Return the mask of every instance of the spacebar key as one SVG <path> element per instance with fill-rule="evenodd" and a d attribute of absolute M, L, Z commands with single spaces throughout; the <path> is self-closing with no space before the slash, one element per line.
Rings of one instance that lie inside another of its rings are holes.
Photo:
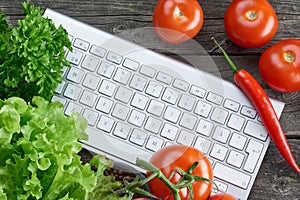
<path fill-rule="evenodd" d="M 217 178 L 221 179 L 239 187 L 246 189 L 250 181 L 251 177 L 248 175 L 231 168 L 219 163 L 216 163 L 214 169 L 214 176 Z"/>

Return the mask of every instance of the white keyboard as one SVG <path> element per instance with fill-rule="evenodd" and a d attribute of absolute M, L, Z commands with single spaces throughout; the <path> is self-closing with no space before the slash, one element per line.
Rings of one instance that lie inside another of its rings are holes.
<path fill-rule="evenodd" d="M 239 89 L 233 84 L 203 71 L 166 57 L 120 38 L 87 25 L 49 9 L 47 9 L 44 15 L 50 18 L 58 25 L 62 25 L 68 31 L 73 47 L 73 52 L 67 52 L 66 56 L 71 64 L 71 68 L 66 68 L 63 79 L 63 83 L 59 85 L 52 100 L 58 100 L 64 104 L 64 113 L 69 116 L 72 112 L 79 112 L 87 119 L 89 126 L 87 130 L 89 141 L 81 141 L 85 148 L 95 153 L 105 154 L 110 158 L 134 164 L 137 157 L 148 160 L 154 152 L 166 145 L 173 144 L 183 144 L 193 146 L 201 150 L 210 160 L 214 169 L 214 177 L 219 189 L 232 194 L 241 199 L 247 199 L 267 149 L 270 139 L 259 119 L 257 112 Z M 284 107 L 282 102 L 271 100 L 279 117 Z"/>

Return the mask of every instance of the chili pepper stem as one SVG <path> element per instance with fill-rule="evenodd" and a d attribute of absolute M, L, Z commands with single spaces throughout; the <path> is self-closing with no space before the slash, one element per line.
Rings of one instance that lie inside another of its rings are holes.
<path fill-rule="evenodd" d="M 239 70 L 235 65 L 228 55 L 225 51 L 216 40 L 213 36 L 211 39 L 212 41 L 213 39 L 213 41 L 221 51 L 223 54 L 229 65 L 232 69 L 234 74 Z"/>

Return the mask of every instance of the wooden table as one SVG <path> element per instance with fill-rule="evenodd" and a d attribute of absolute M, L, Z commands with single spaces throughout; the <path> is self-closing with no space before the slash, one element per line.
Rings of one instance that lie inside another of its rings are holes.
<path fill-rule="evenodd" d="M 210 39 L 213 36 L 218 39 L 237 65 L 249 71 L 262 85 L 270 97 L 276 98 L 285 102 L 286 105 L 280 120 L 296 159 L 300 164 L 300 92 L 286 94 L 278 93 L 267 87 L 259 75 L 257 66 L 260 54 L 268 47 L 283 39 L 300 37 L 300 4 L 299 0 L 270 0 L 278 16 L 279 22 L 279 28 L 275 37 L 269 44 L 261 48 L 253 49 L 246 49 L 238 47 L 233 44 L 228 40 L 224 31 L 223 18 L 224 12 L 231 1 L 216 0 L 212 1 L 208 0 L 202 0 L 200 2 L 205 14 L 205 18 L 204 25 L 200 33 L 194 38 L 212 57 L 217 66 L 222 78 L 232 81 L 232 72 L 222 56 Z M 118 34 L 128 30 L 152 26 L 152 13 L 157 1 L 141 0 L 69 0 L 31 0 L 32 4 L 37 5 L 44 9 L 48 7 L 114 34 Z M 287 199 L 292 200 L 300 199 L 300 176 L 293 172 L 281 157 L 273 143 L 271 143 L 266 156 L 249 197 L 250 200 L 259 199 Z M 22 18 L 22 8 L 21 4 L 22 0 L 1 0 L 0 5 L 1 11 L 7 15 L 9 23 L 15 25 L 18 19 Z M 194 53 L 188 47 L 183 45 L 181 52 L 192 55 Z"/>

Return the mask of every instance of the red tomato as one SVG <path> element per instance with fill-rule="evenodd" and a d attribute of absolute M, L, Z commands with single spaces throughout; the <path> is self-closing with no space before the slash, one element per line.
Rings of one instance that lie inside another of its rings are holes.
<path fill-rule="evenodd" d="M 231 41 L 239 46 L 246 48 L 256 48 L 264 45 L 271 41 L 275 35 L 277 30 L 278 24 L 278 20 L 275 12 L 272 7 L 267 0 L 233 0 L 227 9 L 225 13 L 224 20 L 224 24 L 226 32 L 228 37 Z"/>
<path fill-rule="evenodd" d="M 169 177 L 174 169 L 181 169 L 184 171 L 188 170 L 193 163 L 198 162 L 200 163 L 194 170 L 192 174 L 212 180 L 213 176 L 213 172 L 212 167 L 207 157 L 203 155 L 200 151 L 194 148 L 182 145 L 171 145 L 163 148 L 158 151 L 151 157 L 150 162 L 155 166 L 160 169 L 163 174 L 167 177 Z M 173 196 L 169 194 L 171 192 L 163 182 L 157 178 L 155 178 L 148 182 L 151 192 L 156 196 L 165 200 L 173 200 Z M 212 184 L 211 182 L 203 181 L 197 181 L 192 184 L 194 195 L 193 200 L 203 200 L 208 198 L 211 192 Z M 190 195 L 187 188 L 184 188 L 179 191 L 180 199 L 183 200 L 188 200 Z M 178 183 L 178 182 L 181 177 L 177 172 L 170 181 L 174 184 Z M 148 175 L 152 174 L 149 171 L 147 174 Z"/>
<path fill-rule="evenodd" d="M 203 12 L 201 7 L 197 0 L 159 0 L 154 10 L 153 17 L 153 23 L 154 29 L 158 37 L 167 43 L 171 43 L 175 44 L 177 43 L 181 43 L 190 39 L 196 35 L 201 30 L 203 23 Z"/>
<path fill-rule="evenodd" d="M 211 200 L 238 200 L 238 199 L 231 195 L 226 193 L 222 194 L 224 193 L 218 193 L 220 194 L 213 195 L 208 199 Z"/>
<path fill-rule="evenodd" d="M 259 63 L 259 70 L 262 77 L 265 82 L 273 89 L 280 92 L 294 92 L 300 90 L 300 39 L 286 39 L 270 47 L 264 51 L 260 58 Z"/>

